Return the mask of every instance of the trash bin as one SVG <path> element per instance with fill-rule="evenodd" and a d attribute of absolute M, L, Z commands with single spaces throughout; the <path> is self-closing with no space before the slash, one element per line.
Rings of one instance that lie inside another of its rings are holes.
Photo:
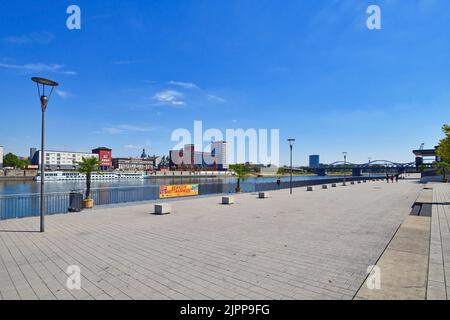
<path fill-rule="evenodd" d="M 69 206 L 68 211 L 71 212 L 81 212 L 83 207 L 83 193 L 80 191 L 72 191 L 70 192 L 69 201 Z"/>

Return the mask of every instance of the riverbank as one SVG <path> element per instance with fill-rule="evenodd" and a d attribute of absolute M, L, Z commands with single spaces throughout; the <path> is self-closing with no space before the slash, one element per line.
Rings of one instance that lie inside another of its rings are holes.
<path fill-rule="evenodd" d="M 218 179 L 214 180 L 202 179 L 169 178 L 156 181 L 143 180 L 139 181 L 125 181 L 130 184 L 118 184 L 118 182 L 108 182 L 104 184 L 92 184 L 91 193 L 95 206 L 104 205 L 115 205 L 125 203 L 156 200 L 160 198 L 160 185 L 194 184 L 198 186 L 198 195 L 203 196 L 215 194 L 226 194 L 235 193 L 237 185 L 237 179 Z M 28 217 L 37 215 L 40 211 L 38 206 L 40 186 L 37 182 L 9 182 L 0 184 L 0 220 Z M 295 177 L 291 183 L 289 178 L 282 178 L 279 184 L 276 179 L 270 178 L 250 178 L 240 183 L 241 191 L 248 193 L 284 189 L 327 184 L 339 184 L 345 180 L 348 184 L 363 183 L 377 178 L 375 177 L 370 178 L 364 177 L 348 177 Z M 45 204 L 47 214 L 67 213 L 70 201 L 70 195 L 73 191 L 82 193 L 85 187 L 85 182 L 53 182 L 46 183 Z M 31 188 L 32 192 L 25 193 L 24 190 Z"/>
<path fill-rule="evenodd" d="M 25 181 L 32 181 L 34 180 L 34 176 L 0 176 L 0 182 L 5 181 L 3 182 Z"/>
<path fill-rule="evenodd" d="M 36 178 L 37 172 L 38 174 L 37 170 L 31 170 L 9 169 L 0 169 L 0 181 L 32 181 L 35 176 Z"/>

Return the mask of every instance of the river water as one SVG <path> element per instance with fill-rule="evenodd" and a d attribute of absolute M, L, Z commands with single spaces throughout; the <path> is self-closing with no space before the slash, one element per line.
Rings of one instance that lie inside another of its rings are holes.
<path fill-rule="evenodd" d="M 161 185 L 188 184 L 226 184 L 236 182 L 235 178 L 228 177 L 212 178 L 171 177 L 169 178 L 153 178 L 140 180 L 136 180 L 98 181 L 92 182 L 92 188 L 99 188 L 103 189 L 123 187 Z M 13 195 L 34 194 L 40 192 L 40 186 L 39 182 L 31 181 L 0 181 L 0 195 Z M 59 192 L 69 192 L 73 190 L 83 190 L 85 186 L 85 181 L 58 181 L 50 182 L 50 181 L 45 184 L 46 193 Z M 277 178 L 272 177 L 270 178 L 247 178 L 243 184 L 254 184 L 261 183 L 276 182 Z M 331 177 L 305 176 L 294 176 L 293 181 L 303 181 L 328 179 Z M 282 182 L 288 182 L 290 177 L 283 177 Z M 337 175 L 332 178 L 339 178 Z"/>

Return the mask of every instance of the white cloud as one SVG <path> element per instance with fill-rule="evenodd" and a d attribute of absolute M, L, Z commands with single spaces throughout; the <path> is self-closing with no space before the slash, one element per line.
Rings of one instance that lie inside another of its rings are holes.
<path fill-rule="evenodd" d="M 222 98 L 215 95 L 210 94 L 206 94 L 207 98 L 210 100 L 217 102 L 222 103 L 226 102 L 226 100 Z"/>
<path fill-rule="evenodd" d="M 181 106 L 187 104 L 180 98 L 184 97 L 182 93 L 174 90 L 164 90 L 166 91 L 161 91 L 156 93 L 152 99 L 156 100 L 161 103 L 171 104 L 177 106 Z"/>
<path fill-rule="evenodd" d="M 124 65 L 135 64 L 139 62 L 140 61 L 134 60 L 120 60 L 118 61 L 113 61 L 112 64 L 117 65 Z"/>
<path fill-rule="evenodd" d="M 95 133 L 100 134 L 104 134 L 113 135 L 129 133 L 139 133 L 150 132 L 155 130 L 155 128 L 151 127 L 145 127 L 127 124 L 121 124 L 123 125 L 113 126 L 106 126 L 95 132 Z"/>
<path fill-rule="evenodd" d="M 140 149 L 141 147 L 141 146 L 130 144 L 128 144 L 123 147 L 126 149 Z"/>
<path fill-rule="evenodd" d="M 51 43 L 54 39 L 55 37 L 52 33 L 48 32 L 33 32 L 33 33 L 17 36 L 12 36 L 4 38 L 3 40 L 10 43 L 15 44 L 21 45 L 28 44 L 39 44 L 43 45 Z"/>
<path fill-rule="evenodd" d="M 72 97 L 72 94 L 66 91 L 58 90 L 59 89 L 55 90 L 55 92 L 59 97 L 63 98 L 63 99 Z"/>
<path fill-rule="evenodd" d="M 19 65 L 18 64 L 0 63 L 0 68 L 14 69 L 17 70 L 28 73 L 50 72 L 53 73 L 69 75 L 75 75 L 78 74 L 74 71 L 64 70 L 65 66 L 60 64 L 52 64 L 34 63 Z"/>
<path fill-rule="evenodd" d="M 169 85 L 178 86 L 187 89 L 201 89 L 198 86 L 192 83 L 188 82 L 184 82 L 174 81 L 173 80 L 168 82 Z"/>

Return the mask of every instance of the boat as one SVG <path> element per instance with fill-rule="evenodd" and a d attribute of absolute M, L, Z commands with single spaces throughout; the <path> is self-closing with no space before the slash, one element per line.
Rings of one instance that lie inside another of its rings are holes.
<path fill-rule="evenodd" d="M 112 172 L 98 173 L 96 172 L 91 174 L 91 181 L 106 181 L 121 180 L 140 179 L 144 179 L 145 175 L 144 173 L 118 172 Z M 86 174 L 76 172 L 50 171 L 45 173 L 45 181 L 86 181 Z M 39 173 L 34 179 L 36 181 L 41 181 L 41 177 Z"/>

